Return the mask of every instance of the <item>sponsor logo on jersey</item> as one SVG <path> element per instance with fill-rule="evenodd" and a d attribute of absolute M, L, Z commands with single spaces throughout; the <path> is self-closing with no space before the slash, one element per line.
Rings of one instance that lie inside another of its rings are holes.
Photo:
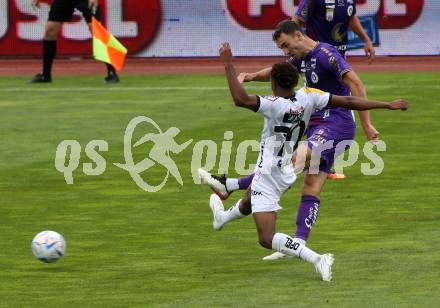
<path fill-rule="evenodd" d="M 343 41 L 347 34 L 348 33 L 343 33 L 341 29 L 342 29 L 343 23 L 339 23 L 335 25 L 332 30 L 332 38 L 338 43 Z"/>
<path fill-rule="evenodd" d="M 340 71 L 340 65 L 336 58 L 337 57 L 334 57 L 333 53 L 326 48 L 325 47 L 321 47 L 321 51 L 322 51 L 327 55 L 329 63 L 332 64 L 336 66 L 338 71 Z"/>
<path fill-rule="evenodd" d="M 276 96 L 265 96 L 266 99 L 272 101 L 272 102 L 278 99 L 278 97 Z"/>
<path fill-rule="evenodd" d="M 316 84 L 317 83 L 319 82 L 319 78 L 317 74 L 313 71 L 311 74 L 311 81 Z"/>
<path fill-rule="evenodd" d="M 304 112 L 304 107 L 302 106 L 298 106 L 292 109 L 292 107 L 287 114 L 286 112 L 283 119 L 284 124 L 285 123 L 293 123 L 297 122 L 302 119 Z"/>
<path fill-rule="evenodd" d="M 254 196 L 259 195 L 257 196 L 261 196 L 264 194 L 260 191 L 258 191 L 252 190 L 252 195 Z"/>
<path fill-rule="evenodd" d="M 331 64 L 333 64 L 337 61 L 336 60 L 334 56 L 332 56 L 328 58 L 328 62 Z"/>

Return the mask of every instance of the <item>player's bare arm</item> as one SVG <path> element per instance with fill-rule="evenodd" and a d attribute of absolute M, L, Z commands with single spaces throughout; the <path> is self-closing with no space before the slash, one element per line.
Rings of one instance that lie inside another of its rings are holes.
<path fill-rule="evenodd" d="M 235 68 L 232 61 L 232 52 L 229 43 L 222 43 L 222 46 L 219 51 L 221 61 L 224 64 L 226 76 L 228 81 L 228 83 L 233 100 L 236 106 L 245 108 L 250 109 L 255 111 L 258 107 L 258 100 L 256 96 L 249 96 L 238 80 Z"/>
<path fill-rule="evenodd" d="M 365 44 L 364 46 L 364 50 L 370 64 L 375 60 L 375 50 L 372 43 L 370 39 L 364 30 L 360 22 L 358 17 L 354 14 L 350 19 L 349 28 L 355 33 L 363 40 Z"/>
<path fill-rule="evenodd" d="M 343 75 L 342 79 L 345 84 L 349 87 L 352 95 L 358 97 L 367 98 L 366 90 L 363 83 L 358 76 L 354 71 L 349 71 Z M 368 111 L 359 111 L 359 115 L 362 127 L 366 136 L 369 141 L 375 141 L 379 139 L 379 133 L 371 123 L 370 115 Z"/>
<path fill-rule="evenodd" d="M 249 73 L 245 72 L 239 74 L 238 79 L 239 83 L 254 81 L 258 81 L 265 82 L 270 81 L 271 67 L 269 67 L 253 73 Z"/>
<path fill-rule="evenodd" d="M 376 101 L 354 96 L 342 96 L 332 95 L 328 105 L 335 107 L 342 107 L 347 109 L 358 110 L 382 109 L 397 110 L 402 110 L 404 111 L 408 109 L 408 102 L 404 100 L 400 99 L 387 103 L 389 102 Z"/>

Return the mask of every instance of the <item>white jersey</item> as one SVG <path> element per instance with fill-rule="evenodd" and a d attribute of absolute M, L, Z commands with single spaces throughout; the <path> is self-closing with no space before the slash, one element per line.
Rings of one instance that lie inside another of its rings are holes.
<path fill-rule="evenodd" d="M 256 111 L 264 116 L 264 126 L 261 138 L 260 151 L 256 169 L 263 173 L 262 169 L 266 170 L 266 173 L 270 173 L 272 168 L 276 167 L 280 168 L 285 165 L 290 165 L 291 159 L 300 141 L 304 134 L 310 118 L 311 114 L 318 110 L 326 108 L 331 98 L 330 94 L 314 88 L 301 88 L 290 98 L 286 98 L 271 96 L 262 97 L 258 96 L 259 102 L 259 109 Z"/>

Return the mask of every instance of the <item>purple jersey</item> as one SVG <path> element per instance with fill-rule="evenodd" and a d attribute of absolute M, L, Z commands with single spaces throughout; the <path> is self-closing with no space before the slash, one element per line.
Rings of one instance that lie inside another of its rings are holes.
<path fill-rule="evenodd" d="M 350 18 L 356 14 L 356 0 L 302 0 L 299 5 L 295 15 L 306 23 L 306 34 L 311 38 L 316 41 L 328 43 L 334 46 L 344 55 L 347 48 L 348 37 L 347 36 Z"/>
<path fill-rule="evenodd" d="M 314 49 L 310 52 L 300 61 L 290 57 L 289 61 L 296 66 L 299 72 L 305 74 L 306 83 L 307 87 L 315 88 L 335 95 L 344 96 L 348 96 L 351 94 L 348 86 L 343 83 L 342 78 L 344 74 L 352 70 L 351 66 L 347 63 L 335 47 L 325 43 L 318 43 Z M 337 123 L 341 125 L 354 126 L 353 116 L 351 111 L 340 107 L 330 107 L 319 111 L 315 112 L 310 119 L 310 125 L 324 123 Z"/>

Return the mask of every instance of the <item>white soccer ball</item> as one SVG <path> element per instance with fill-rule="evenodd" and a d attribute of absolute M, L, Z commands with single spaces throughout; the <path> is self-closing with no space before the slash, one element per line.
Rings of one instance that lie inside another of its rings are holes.
<path fill-rule="evenodd" d="M 42 262 L 51 263 L 55 262 L 59 259 L 65 254 L 66 248 L 66 243 L 62 235 L 54 231 L 42 231 L 36 235 L 32 241 L 32 250 L 34 255 Z"/>

